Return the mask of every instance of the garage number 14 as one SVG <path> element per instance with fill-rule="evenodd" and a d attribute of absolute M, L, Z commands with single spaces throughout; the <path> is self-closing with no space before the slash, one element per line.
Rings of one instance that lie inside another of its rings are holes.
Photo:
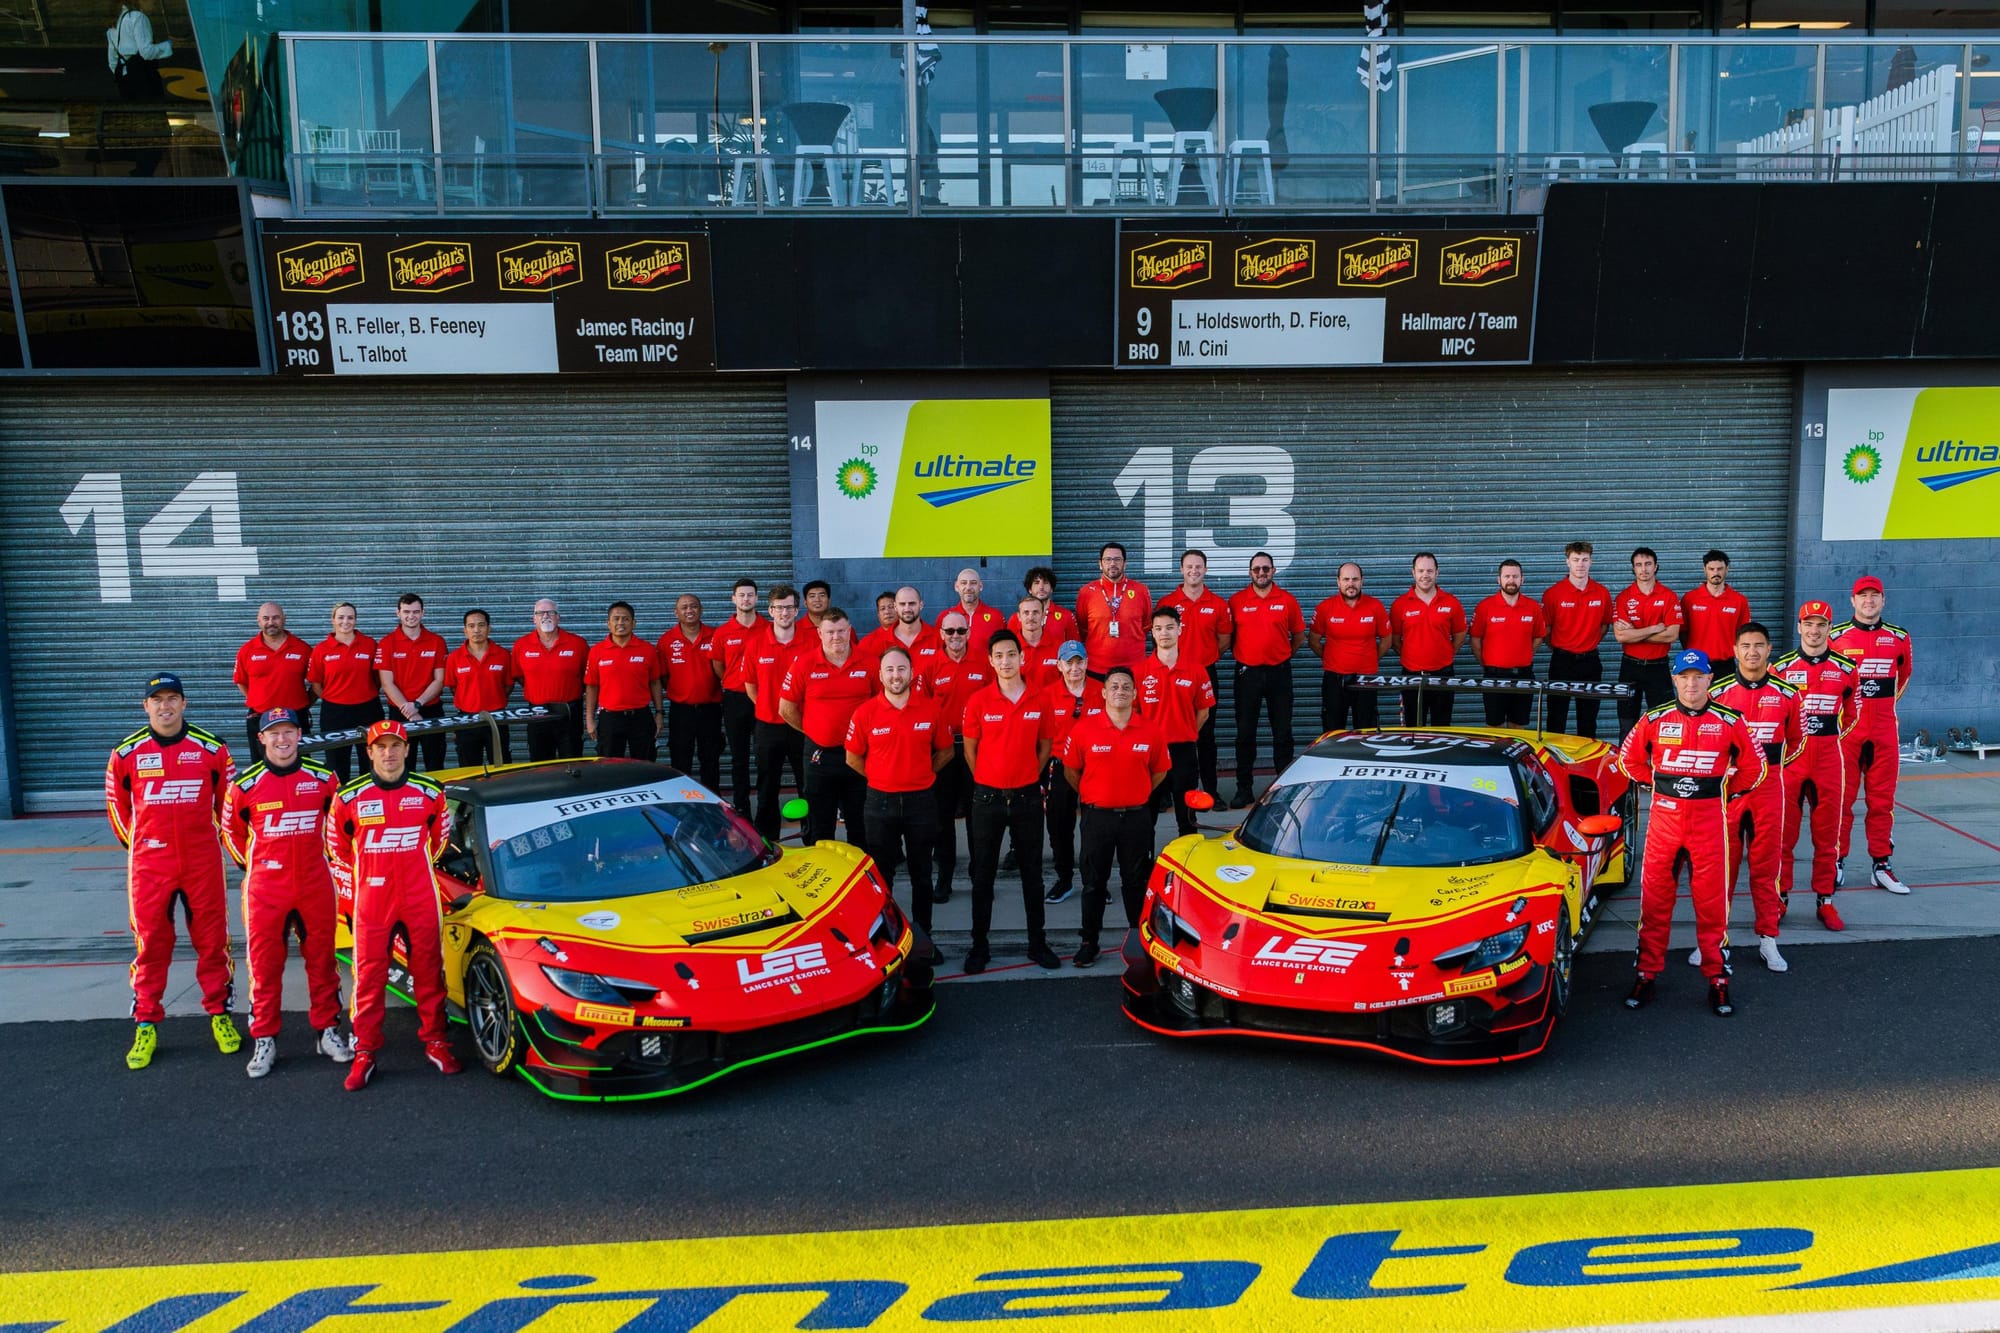
<path fill-rule="evenodd" d="M 257 548 L 242 545 L 241 511 L 236 472 L 205 472 L 198 475 L 142 526 L 137 537 L 142 578 L 214 578 L 218 601 L 247 601 L 246 579 L 259 573 Z M 87 523 L 93 528 L 101 602 L 128 603 L 133 600 L 126 507 L 121 473 L 86 473 L 67 496 L 59 511 L 72 536 L 80 535 Z M 208 546 L 176 543 L 207 513 L 212 537 Z"/>

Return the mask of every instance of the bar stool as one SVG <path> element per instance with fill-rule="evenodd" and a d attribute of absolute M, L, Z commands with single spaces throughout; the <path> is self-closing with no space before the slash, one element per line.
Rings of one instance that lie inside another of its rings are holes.
<path fill-rule="evenodd" d="M 1220 198 L 1218 165 L 1215 159 L 1215 143 L 1213 134 L 1206 130 L 1177 130 L 1174 135 L 1166 202 L 1171 205 L 1179 204 L 1182 192 L 1198 192 L 1213 206 Z M 1193 179 L 1189 180 L 1189 168 L 1193 168 Z"/>
<path fill-rule="evenodd" d="M 824 201 L 838 207 L 845 206 L 847 199 L 841 161 L 832 146 L 799 144 L 793 147 L 794 161 L 791 202 L 795 208 L 815 202 L 811 196 L 819 191 L 819 182 L 815 175 L 823 176 L 825 186 Z"/>
<path fill-rule="evenodd" d="M 895 202 L 895 169 L 897 164 L 908 160 L 902 149 L 871 149 L 863 148 L 852 159 L 853 176 L 847 200 L 850 207 L 872 202 L 893 206 Z M 882 185 L 881 199 L 870 201 L 867 196 L 867 175 L 871 167 L 879 173 Z"/>
<path fill-rule="evenodd" d="M 1110 199 L 1114 205 L 1121 201 L 1151 204 L 1159 202 L 1151 145 L 1138 141 L 1125 141 L 1115 145 Z M 1131 192 L 1127 193 L 1125 177 L 1129 166 L 1132 174 Z"/>
<path fill-rule="evenodd" d="M 1251 197 L 1246 202 L 1275 204 L 1275 188 L 1269 140 L 1238 139 L 1229 143 L 1226 200 L 1232 206 L 1245 201 L 1243 194 L 1245 158 L 1256 157 L 1250 180 Z"/>
<path fill-rule="evenodd" d="M 775 202 L 777 191 L 774 165 L 771 156 L 762 154 L 740 155 L 733 160 L 730 181 L 730 202 L 736 206 L 751 202 L 750 186 L 753 181 L 761 194 L 762 202 L 767 206 Z"/>

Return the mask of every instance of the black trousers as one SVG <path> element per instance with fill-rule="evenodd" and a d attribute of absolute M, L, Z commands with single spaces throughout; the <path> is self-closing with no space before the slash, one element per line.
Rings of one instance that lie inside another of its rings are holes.
<path fill-rule="evenodd" d="M 805 779 L 804 739 L 801 733 L 785 724 L 768 722 L 756 720 L 753 735 L 758 779 L 756 807 L 753 822 L 763 836 L 775 843 L 782 834 L 781 799 L 783 771 L 789 765 L 795 789 L 803 792 Z"/>
<path fill-rule="evenodd" d="M 1404 726 L 1447 727 L 1452 725 L 1456 695 L 1452 691 L 1440 689 L 1406 689 L 1401 691 L 1402 720 Z M 1435 670 L 1409 673 L 1448 678 L 1453 675 L 1452 667 L 1448 666 Z"/>
<path fill-rule="evenodd" d="M 806 762 L 803 792 L 809 806 L 803 840 L 806 846 L 837 837 L 839 823 L 845 820 L 848 844 L 867 848 L 864 806 L 866 791 L 865 778 L 847 765 L 844 748 L 816 746 L 808 738 L 805 742 Z"/>
<path fill-rule="evenodd" d="M 1059 883 L 1073 883 L 1076 872 L 1076 839 L 1079 807 L 1077 792 L 1068 782 L 1059 759 L 1052 759 L 1045 768 L 1042 783 L 1044 798 L 1045 822 L 1052 854 L 1054 876 Z"/>
<path fill-rule="evenodd" d="M 1576 698 L 1577 730 L 1573 733 L 1568 732 L 1569 697 L 1553 693 L 1547 696 L 1547 722 L 1549 731 L 1561 734 L 1573 734 L 1594 739 L 1600 705 L 1598 699 Z M 1598 682 L 1602 680 L 1603 668 L 1601 654 L 1595 649 L 1581 654 L 1551 648 L 1548 677 L 1549 681 Z"/>
<path fill-rule="evenodd" d="M 739 811 L 748 812 L 751 806 L 755 714 L 754 705 L 747 695 L 741 691 L 725 690 L 721 705 L 723 731 L 730 759 L 731 777 L 730 801 Z"/>
<path fill-rule="evenodd" d="M 536 762 L 581 757 L 583 733 L 583 699 L 568 700 L 569 716 L 555 720 L 527 723 L 526 742 L 529 761 Z"/>
<path fill-rule="evenodd" d="M 1197 786 L 1198 778 L 1198 742 L 1190 741 L 1168 743 L 1170 767 L 1165 779 L 1155 788 L 1149 808 L 1155 813 L 1169 808 L 1173 810 L 1178 834 L 1183 836 L 1197 831 L 1195 816 L 1186 803 L 1186 794 Z"/>
<path fill-rule="evenodd" d="M 1355 729 L 1371 729 L 1379 727 L 1379 698 L 1376 691 L 1359 689 L 1351 684 L 1354 678 L 1352 674 L 1321 671 L 1321 730 L 1327 732 L 1348 728 L 1350 716 Z"/>
<path fill-rule="evenodd" d="M 936 797 L 931 789 L 894 793 L 869 788 L 864 799 L 864 816 L 868 839 L 865 850 L 876 863 L 886 884 L 892 887 L 898 865 L 907 860 L 910 888 L 909 903 L 914 920 L 928 935 L 932 921 L 933 851 L 939 829 Z"/>
<path fill-rule="evenodd" d="M 1534 695 L 1525 693 L 1517 694 L 1484 693 L 1482 697 L 1486 726 L 1528 727 L 1532 725 Z M 1487 677 L 1499 679 L 1533 679 L 1532 668 L 1484 667 L 1481 674 Z"/>
<path fill-rule="evenodd" d="M 420 737 L 415 741 L 415 748 L 421 753 L 422 767 L 425 772 L 434 772 L 447 767 L 447 733 L 439 733 Z M 444 717 L 446 709 L 440 699 L 419 708 L 420 719 L 433 720 Z"/>
<path fill-rule="evenodd" d="M 1294 753 L 1292 722 L 1294 694 L 1290 661 L 1271 666 L 1239 666 L 1235 677 L 1236 765 L 1238 791 L 1249 796 L 1256 750 L 1256 732 L 1260 714 L 1267 715 L 1272 735 L 1271 744 L 1275 772 L 1282 772 L 1291 763 Z"/>
<path fill-rule="evenodd" d="M 1218 746 L 1216 736 L 1217 723 L 1221 712 L 1221 675 L 1215 663 L 1206 668 L 1210 684 L 1216 695 L 1217 702 L 1197 734 L 1198 770 L 1202 788 L 1212 793 L 1219 792 Z"/>
<path fill-rule="evenodd" d="M 947 890 L 951 888 L 957 865 L 957 837 L 955 821 L 969 817 L 971 795 L 973 786 L 969 767 L 964 759 L 962 739 L 955 742 L 954 756 L 936 775 L 932 790 L 938 806 L 940 825 L 935 854 L 938 885 Z"/>
<path fill-rule="evenodd" d="M 1038 783 L 1017 788 L 1001 789 L 974 784 L 968 823 L 972 892 L 972 932 L 974 949 L 986 947 L 991 925 L 996 880 L 1003 839 L 1011 837 L 1018 861 L 1030 949 L 1045 943 L 1044 889 L 1041 872 L 1041 792 Z"/>
<path fill-rule="evenodd" d="M 1097 944 L 1109 901 L 1109 881 L 1114 862 L 1119 870 L 1121 893 L 1128 926 L 1137 925 L 1154 859 L 1154 817 L 1150 807 L 1107 808 L 1084 806 L 1081 816 L 1081 848 L 1083 887 L 1082 942 Z"/>
<path fill-rule="evenodd" d="M 358 704 L 321 703 L 319 717 L 319 727 L 322 733 L 365 728 L 384 716 L 379 698 Z M 345 745 L 324 751 L 322 757 L 344 785 L 350 778 L 356 745 Z"/>
<path fill-rule="evenodd" d="M 1617 702 L 1620 743 L 1646 711 L 1674 700 L 1675 696 L 1668 658 L 1642 660 L 1622 653 L 1618 680 L 1635 686 L 1637 693 L 1633 698 L 1620 698 Z"/>
<path fill-rule="evenodd" d="M 626 757 L 652 762 L 657 759 L 657 730 L 655 717 L 649 707 L 627 710 L 599 710 L 596 722 L 597 754 L 601 757 Z"/>
<path fill-rule="evenodd" d="M 669 702 L 667 709 L 667 727 L 670 764 L 696 778 L 711 791 L 719 791 L 722 741 L 722 706 L 720 702 L 708 704 L 686 704 Z"/>
<path fill-rule="evenodd" d="M 478 767 L 494 761 L 489 758 L 492 752 L 492 731 L 482 727 L 455 733 L 458 762 L 461 767 Z M 503 764 L 512 763 L 511 738 L 506 727 L 499 728 L 499 749 L 497 762 Z"/>

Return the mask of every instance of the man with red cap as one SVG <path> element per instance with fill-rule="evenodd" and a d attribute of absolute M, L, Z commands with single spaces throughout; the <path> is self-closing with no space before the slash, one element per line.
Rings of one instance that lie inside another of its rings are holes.
<path fill-rule="evenodd" d="M 1845 928 L 1832 899 L 1840 880 L 1837 866 L 1840 813 L 1851 804 L 1851 772 L 1844 739 L 1856 724 L 1858 676 L 1852 661 L 1833 649 L 1830 640 L 1831 608 L 1825 601 L 1804 602 L 1798 613 L 1799 648 L 1774 662 L 1771 671 L 1798 690 L 1802 742 L 1798 754 L 1784 770 L 1784 850 L 1780 870 L 1780 901 L 1786 902 L 1794 881 L 1794 850 L 1804 823 L 1800 809 L 1809 804 L 1813 841 L 1811 880 L 1821 924 L 1834 932 Z"/>
<path fill-rule="evenodd" d="M 1848 797 L 1841 810 L 1839 855 L 1843 864 L 1850 848 L 1854 822 L 1852 803 L 1856 796 L 1866 797 L 1865 834 L 1873 866 L 1871 881 L 1892 894 L 1907 894 L 1910 890 L 1894 873 L 1891 862 L 1900 748 L 1897 704 L 1913 673 L 1913 650 L 1909 631 L 1883 620 L 1884 588 L 1877 576 L 1865 575 L 1854 583 L 1851 596 L 1853 616 L 1831 630 L 1831 646 L 1856 664 L 1859 719 L 1846 740 L 1851 773 Z"/>
<path fill-rule="evenodd" d="M 1750 792 L 1732 796 L 1728 812 L 1730 844 L 1727 867 L 1732 900 L 1740 873 L 1746 861 L 1760 956 L 1768 969 L 1780 973 L 1789 969 L 1776 944 L 1784 907 L 1780 892 L 1790 848 L 1784 837 L 1787 762 L 1795 758 L 1802 744 L 1798 689 L 1770 672 L 1772 642 L 1768 628 L 1752 620 L 1739 627 L 1730 651 L 1736 674 L 1716 679 L 1710 690 L 1714 701 L 1740 714 L 1764 753 L 1770 772 L 1765 781 Z M 1699 951 L 1689 961 L 1699 965 Z"/>

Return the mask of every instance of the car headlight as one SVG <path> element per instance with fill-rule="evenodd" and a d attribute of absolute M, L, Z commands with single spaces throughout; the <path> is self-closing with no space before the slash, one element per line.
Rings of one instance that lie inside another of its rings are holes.
<path fill-rule="evenodd" d="M 1431 962 L 1440 968 L 1459 967 L 1464 971 L 1472 971 L 1504 962 L 1519 952 L 1525 943 L 1529 927 L 1524 924 L 1478 941 L 1462 945 L 1435 956 Z"/>
<path fill-rule="evenodd" d="M 1183 919 L 1179 917 L 1162 902 L 1155 900 L 1150 920 L 1153 933 L 1162 943 L 1171 947 L 1183 940 L 1198 946 L 1203 942 L 1197 931 Z"/>
<path fill-rule="evenodd" d="M 627 1006 L 652 1000 L 659 993 L 657 988 L 640 982 L 545 965 L 541 969 L 553 985 L 570 997 L 588 1002 L 618 1006 Z"/>
<path fill-rule="evenodd" d="M 892 897 L 885 902 L 883 909 L 871 927 L 869 938 L 875 944 L 893 946 L 900 940 L 905 928 L 905 917 Z"/>

